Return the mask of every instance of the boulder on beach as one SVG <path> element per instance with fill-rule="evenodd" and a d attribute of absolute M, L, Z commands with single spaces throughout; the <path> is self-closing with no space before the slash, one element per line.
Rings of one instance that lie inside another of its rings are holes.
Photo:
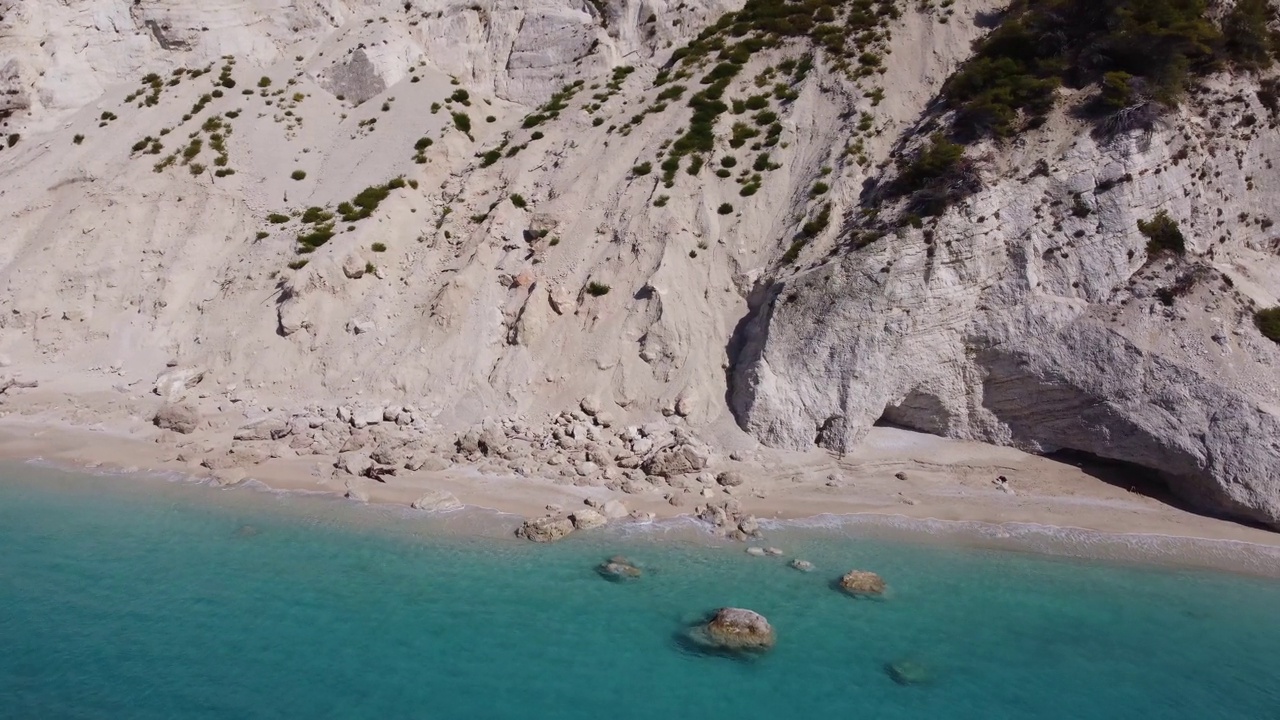
<path fill-rule="evenodd" d="M 436 512 L 459 509 L 463 506 L 458 499 L 450 493 L 439 490 L 428 490 L 411 503 L 411 507 L 417 510 L 436 511 Z"/>
<path fill-rule="evenodd" d="M 643 463 L 642 467 L 647 474 L 668 478 L 678 475 L 698 472 L 708 465 L 708 454 L 701 448 L 686 444 L 658 452 Z"/>
<path fill-rule="evenodd" d="M 727 607 L 718 609 L 700 628 L 700 641 L 713 649 L 732 651 L 762 651 L 772 648 L 776 641 L 775 631 L 763 615 L 748 609 Z"/>
<path fill-rule="evenodd" d="M 927 683 L 932 680 L 932 674 L 926 665 L 911 659 L 902 659 L 885 664 L 885 671 L 893 681 L 901 685 L 915 685 Z"/>
<path fill-rule="evenodd" d="M 525 521 L 516 531 L 516 536 L 535 542 L 544 543 L 558 541 L 575 530 L 573 521 L 566 517 L 543 517 Z"/>
<path fill-rule="evenodd" d="M 597 572 L 607 579 L 617 581 L 636 579 L 640 577 L 642 573 L 640 569 L 623 556 L 613 556 L 597 567 Z"/>
<path fill-rule="evenodd" d="M 164 402 L 153 417 L 153 423 L 159 428 L 172 430 L 179 433 L 186 434 L 193 433 L 198 427 L 201 421 L 200 413 L 192 405 L 181 403 Z"/>
<path fill-rule="evenodd" d="M 880 576 L 873 572 L 856 570 L 852 570 L 841 577 L 838 584 L 841 590 L 853 596 L 878 596 L 884 594 L 886 587 L 886 583 Z"/>
<path fill-rule="evenodd" d="M 624 504 L 617 500 L 612 499 L 605 502 L 599 509 L 608 519 L 618 519 L 627 517 L 630 513 Z"/>
<path fill-rule="evenodd" d="M 596 510 L 589 508 L 584 508 L 573 511 L 569 517 L 575 530 L 587 530 L 597 528 L 606 525 L 608 521 L 606 517 Z"/>

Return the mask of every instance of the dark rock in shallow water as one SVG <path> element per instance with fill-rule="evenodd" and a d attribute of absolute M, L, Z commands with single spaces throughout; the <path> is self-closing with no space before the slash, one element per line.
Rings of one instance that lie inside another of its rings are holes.
<path fill-rule="evenodd" d="M 916 685 L 928 683 L 932 680 L 932 675 L 928 668 L 920 662 L 909 659 L 904 659 L 885 664 L 885 671 L 898 685 Z"/>
<path fill-rule="evenodd" d="M 642 573 L 641 569 L 633 564 L 626 558 L 622 556 L 614 556 L 597 567 L 597 572 L 608 580 L 620 581 L 640 578 Z"/>

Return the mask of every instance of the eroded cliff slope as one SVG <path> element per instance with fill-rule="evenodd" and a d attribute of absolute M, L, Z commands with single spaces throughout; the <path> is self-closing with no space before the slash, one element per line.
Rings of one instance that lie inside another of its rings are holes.
<path fill-rule="evenodd" d="M 1266 68 L 1225 65 L 1195 75 L 1195 89 L 1166 104 L 1157 124 L 1100 136 L 1072 109 L 1099 86 L 1085 77 L 1060 85 L 1041 125 L 964 138 L 965 192 L 939 212 L 886 189 L 937 130 L 954 131 L 948 84 L 978 39 L 1010 19 L 996 3 L 790 2 L 382 2 L 378 0 L 158 0 L 38 3 L 0 1 L 0 213 L 6 228 L 0 242 L 0 342 L 10 374 L 76 395 L 146 392 L 169 367 L 202 371 L 187 400 L 203 413 L 232 398 L 266 416 L 320 406 L 404 407 L 413 430 L 452 445 L 454 433 L 499 416 L 539 425 L 585 397 L 630 423 L 673 414 L 699 432 L 730 440 L 739 426 L 769 446 L 851 448 L 876 421 L 1047 452 L 1065 447 L 1156 469 L 1201 508 L 1278 523 L 1276 346 L 1258 331 L 1254 310 L 1275 304 L 1275 121 Z M 1150 252 L 1138 225 L 1163 212 L 1181 229 L 1185 253 Z M 334 454 L 339 449 L 322 437 L 299 451 Z"/>

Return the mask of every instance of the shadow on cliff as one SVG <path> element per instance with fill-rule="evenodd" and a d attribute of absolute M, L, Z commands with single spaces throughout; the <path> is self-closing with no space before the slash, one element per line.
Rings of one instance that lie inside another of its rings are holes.
<path fill-rule="evenodd" d="M 747 412 L 751 403 L 753 390 L 749 381 L 741 376 L 751 366 L 759 361 L 768 338 L 768 317 L 771 312 L 774 299 L 782 287 L 781 283 L 769 282 L 757 284 L 747 296 L 748 310 L 737 322 L 726 346 L 727 366 L 725 370 L 725 388 L 724 401 L 739 428 L 747 432 Z"/>
<path fill-rule="evenodd" d="M 1158 471 L 1132 463 L 1104 458 L 1084 451 L 1065 449 L 1043 455 L 1048 459 L 1075 466 L 1087 475 L 1136 495 L 1151 499 L 1190 514 L 1212 517 L 1247 527 L 1273 530 L 1264 523 L 1233 515 L 1210 511 L 1181 498 L 1171 490 L 1165 477 Z"/>

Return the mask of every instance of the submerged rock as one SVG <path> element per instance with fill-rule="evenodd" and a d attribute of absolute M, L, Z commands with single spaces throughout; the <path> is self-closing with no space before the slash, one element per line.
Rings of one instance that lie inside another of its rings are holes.
<path fill-rule="evenodd" d="M 851 595 L 858 596 L 878 596 L 883 594 L 886 588 L 886 583 L 880 576 L 875 573 L 867 571 L 852 570 L 841 577 L 838 584 L 841 590 Z"/>
<path fill-rule="evenodd" d="M 641 577 L 642 571 L 623 556 L 614 556 L 597 567 L 597 572 L 607 579 L 617 581 L 635 579 Z"/>
<path fill-rule="evenodd" d="M 775 645 L 776 639 L 775 631 L 763 615 L 748 609 L 725 607 L 716 611 L 713 616 L 696 630 L 701 630 L 690 635 L 694 640 L 709 648 L 730 651 L 761 651 L 770 649 Z"/>
<path fill-rule="evenodd" d="M 909 659 L 904 659 L 885 664 L 885 671 L 894 682 L 903 685 L 915 685 L 927 683 L 932 680 L 932 675 L 928 668 L 917 661 Z"/>
<path fill-rule="evenodd" d="M 799 559 L 794 559 L 789 563 L 789 567 L 804 572 L 811 572 L 814 568 L 813 564 L 807 560 Z"/>
<path fill-rule="evenodd" d="M 573 521 L 566 517 L 544 517 L 535 519 L 526 520 L 516 532 L 516 536 L 535 542 L 544 543 L 558 541 L 575 530 Z"/>

